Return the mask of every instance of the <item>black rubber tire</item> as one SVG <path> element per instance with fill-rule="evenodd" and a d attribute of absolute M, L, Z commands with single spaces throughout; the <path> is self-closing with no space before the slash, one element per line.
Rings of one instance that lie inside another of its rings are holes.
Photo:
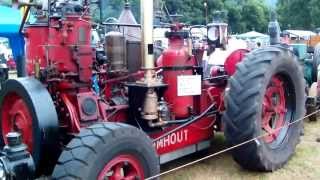
<path fill-rule="evenodd" d="M 320 64 L 320 43 L 319 43 L 315 46 L 314 51 L 312 63 L 312 78 L 313 82 L 317 82 L 318 71 L 318 67 Z"/>
<path fill-rule="evenodd" d="M 226 104 L 226 110 L 223 115 L 223 121 L 225 126 L 224 131 L 227 141 L 233 146 L 264 134 L 261 126 L 262 102 L 267 87 L 272 76 L 279 73 L 284 74 L 292 84 L 294 91 L 295 103 L 291 103 L 295 108 L 291 122 L 305 116 L 305 103 L 306 99 L 305 88 L 305 82 L 301 68 L 295 55 L 285 47 L 279 46 L 272 46 L 256 50 L 248 54 L 241 63 L 238 63 L 236 73 L 230 79 L 229 83 L 230 89 L 226 94 L 225 100 Z M 283 166 L 287 162 L 294 152 L 295 148 L 299 141 L 303 125 L 301 120 L 289 127 L 286 135 L 277 148 L 272 148 L 262 139 L 256 140 L 235 149 L 232 153 L 234 160 L 243 167 L 250 170 L 261 171 L 273 171 Z"/>
<path fill-rule="evenodd" d="M 70 142 L 62 153 L 54 170 L 52 177 L 54 179 L 72 179 L 83 180 L 96 179 L 99 173 L 103 168 L 105 164 L 121 153 L 127 153 L 136 157 L 140 162 L 144 169 L 145 177 L 149 177 L 158 174 L 160 171 L 159 159 L 151 140 L 146 134 L 135 127 L 119 123 L 99 123 L 81 130 L 81 132 Z"/>
<path fill-rule="evenodd" d="M 27 105 L 31 115 L 32 115 L 33 121 L 32 123 L 33 129 L 31 129 L 33 133 L 33 145 L 34 149 L 31 153 L 37 169 L 41 170 L 45 172 L 52 172 L 52 169 L 48 168 L 53 166 L 52 159 L 56 159 L 55 156 L 57 156 L 59 149 L 58 137 L 59 131 L 58 118 L 54 103 L 49 93 L 45 87 L 36 79 L 29 77 L 25 78 L 9 79 L 2 85 L 2 89 L 0 91 L 0 109 L 2 109 L 3 103 L 6 99 L 6 96 L 11 93 L 15 93 L 22 98 Z M 4 145 L 4 137 L 2 137 L 1 129 L 1 122 L 0 125 L 0 145 L 1 149 Z M 1 116 L 0 117 L 0 121 L 2 121 Z"/>

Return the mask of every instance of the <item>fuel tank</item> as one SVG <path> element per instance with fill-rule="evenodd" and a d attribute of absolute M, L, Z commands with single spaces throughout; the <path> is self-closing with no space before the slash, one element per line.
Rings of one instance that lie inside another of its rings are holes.
<path fill-rule="evenodd" d="M 193 110 L 194 98 L 193 96 L 183 95 L 178 95 L 178 77 L 183 76 L 189 75 L 193 75 L 193 67 L 196 66 L 196 61 L 194 57 L 189 55 L 188 51 L 188 47 L 185 45 L 185 41 L 188 37 L 188 33 L 183 31 L 173 31 L 168 33 L 167 31 L 166 36 L 169 40 L 169 44 L 168 49 L 164 50 L 164 51 L 157 61 L 157 66 L 162 67 L 163 71 L 163 79 L 164 83 L 168 84 L 168 87 L 164 94 L 164 98 L 169 104 L 172 113 L 176 119 L 180 119 L 189 117 L 192 110 Z"/>

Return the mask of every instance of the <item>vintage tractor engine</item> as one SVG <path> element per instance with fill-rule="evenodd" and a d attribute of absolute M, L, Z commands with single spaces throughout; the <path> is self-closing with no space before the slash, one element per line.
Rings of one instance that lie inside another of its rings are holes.
<path fill-rule="evenodd" d="M 47 22 L 43 22 L 40 18 L 36 23 L 26 25 L 25 29 L 26 43 L 26 47 L 28 50 L 26 54 L 27 64 L 27 71 L 30 76 L 34 76 L 44 83 L 48 85 L 48 89 L 52 94 L 53 100 L 57 106 L 57 111 L 61 120 L 60 125 L 71 128 L 67 130 L 75 133 L 80 131 L 80 121 L 88 121 L 97 120 L 99 116 L 97 98 L 91 90 L 91 79 L 93 75 L 93 65 L 95 52 L 91 45 L 90 36 L 91 38 L 91 26 L 89 14 L 86 13 L 87 6 L 77 3 L 68 3 L 61 1 L 51 6 L 48 16 Z M 70 103 L 78 105 L 72 107 Z"/>

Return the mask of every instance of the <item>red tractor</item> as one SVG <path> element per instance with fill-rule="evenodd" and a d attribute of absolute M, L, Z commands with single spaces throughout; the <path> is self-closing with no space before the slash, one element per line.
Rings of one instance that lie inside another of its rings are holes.
<path fill-rule="evenodd" d="M 0 93 L 1 145 L 4 149 L 0 169 L 4 177 L 10 179 L 30 179 L 43 175 L 48 175 L 54 179 L 143 179 L 160 173 L 160 165 L 186 155 L 208 148 L 215 131 L 224 131 L 227 140 L 231 145 L 235 145 L 265 133 L 269 134 L 263 138 L 239 147 L 233 151 L 233 157 L 244 168 L 261 171 L 273 171 L 283 166 L 293 154 L 302 130 L 302 121 L 285 128 L 279 128 L 305 116 L 305 84 L 300 66 L 289 48 L 281 45 L 276 45 L 253 51 L 244 56 L 243 51 L 231 54 L 227 59 L 224 66 L 207 78 L 203 78 L 202 57 L 203 49 L 191 49 L 189 33 L 184 31 L 181 24 L 175 24 L 166 35 L 169 40 L 169 47 L 162 54 L 155 65 L 153 58 L 153 0 L 141 0 L 142 43 L 141 47 L 129 42 L 120 34 L 115 32 L 107 34 L 105 44 L 107 59 L 96 57 L 95 50 L 90 43 L 91 20 L 88 1 L 67 1 L 61 0 L 43 4 L 45 13 L 39 17 L 35 23 L 23 25 L 26 44 L 26 68 L 29 76 L 16 79 L 9 79 L 2 85 Z M 211 26 L 208 44 L 213 48 L 225 47 L 222 30 L 226 31 L 226 26 L 221 27 Z M 143 62 L 141 70 L 132 72 L 132 66 Z"/>

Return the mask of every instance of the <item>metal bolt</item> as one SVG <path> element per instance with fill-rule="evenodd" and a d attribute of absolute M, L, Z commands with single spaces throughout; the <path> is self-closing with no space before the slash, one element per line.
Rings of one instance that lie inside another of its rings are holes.
<path fill-rule="evenodd" d="M 21 134 L 16 132 L 11 132 L 6 135 L 7 141 L 9 146 L 13 146 L 20 145 L 22 143 Z"/>

